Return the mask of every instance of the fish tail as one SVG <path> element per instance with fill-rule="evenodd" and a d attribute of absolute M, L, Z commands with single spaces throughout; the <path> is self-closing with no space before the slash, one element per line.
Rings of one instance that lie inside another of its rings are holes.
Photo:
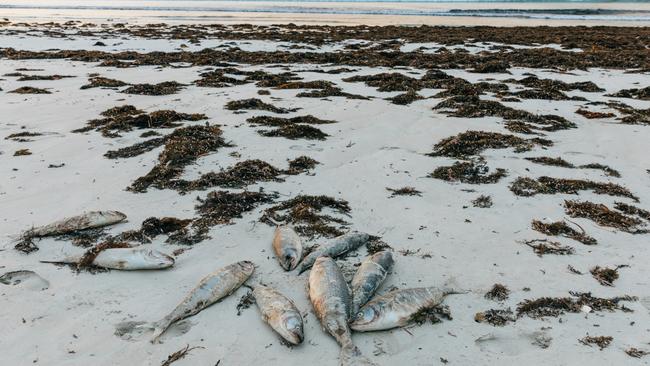
<path fill-rule="evenodd" d="M 363 355 L 357 346 L 350 342 L 342 346 L 340 354 L 340 366 L 362 365 L 371 366 L 376 366 L 376 364 L 372 362 Z"/>
<path fill-rule="evenodd" d="M 153 334 L 150 342 L 154 344 L 160 343 L 159 342 L 159 340 L 162 335 L 167 329 L 171 323 L 167 317 L 157 322 L 153 323 L 152 322 Z"/>

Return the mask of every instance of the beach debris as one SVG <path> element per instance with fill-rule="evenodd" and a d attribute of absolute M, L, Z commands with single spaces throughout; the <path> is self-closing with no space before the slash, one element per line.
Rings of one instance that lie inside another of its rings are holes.
<path fill-rule="evenodd" d="M 17 80 L 18 81 L 49 81 L 60 80 L 66 78 L 73 78 L 76 76 L 68 75 L 60 75 L 56 74 L 52 75 L 26 75 L 22 74 Z"/>
<path fill-rule="evenodd" d="M 393 249 L 389 244 L 381 240 L 381 237 L 373 236 L 371 235 L 367 243 L 366 244 L 366 249 L 369 255 L 373 255 L 379 252 L 383 251 L 388 250 L 392 251 Z"/>
<path fill-rule="evenodd" d="M 435 169 L 433 173 L 429 174 L 429 177 L 443 180 L 451 182 L 458 182 L 472 184 L 491 184 L 496 183 L 502 178 L 506 176 L 506 170 L 501 168 L 496 169 L 496 171 L 490 174 L 489 171 L 490 169 L 484 161 L 479 160 L 477 161 L 457 161 L 451 166 L 442 166 Z"/>
<path fill-rule="evenodd" d="M 167 359 L 160 365 L 163 366 L 169 366 L 173 363 L 181 359 L 185 358 L 186 355 L 191 351 L 195 349 L 203 349 L 204 347 L 199 346 L 191 347 L 190 349 L 189 345 L 185 345 L 187 346 L 169 355 Z"/>
<path fill-rule="evenodd" d="M 422 192 L 413 187 L 407 186 L 406 187 L 398 188 L 392 188 L 387 187 L 385 188 L 389 191 L 393 193 L 388 197 L 391 198 L 398 196 L 421 196 Z"/>
<path fill-rule="evenodd" d="M 356 331 L 370 331 L 385 330 L 404 326 L 410 323 L 415 315 L 425 309 L 431 308 L 440 305 L 446 296 L 452 294 L 461 294 L 466 292 L 456 289 L 450 288 L 426 287 L 424 288 L 414 288 L 410 289 L 394 290 L 380 296 L 376 296 L 360 309 L 356 316 L 350 324 L 351 328 Z"/>
<path fill-rule="evenodd" d="M 636 358 L 640 358 L 649 354 L 650 354 L 650 352 L 648 351 L 643 350 L 635 348 L 636 347 L 631 347 L 627 349 L 626 348 L 625 353 L 631 357 Z"/>
<path fill-rule="evenodd" d="M 492 207 L 493 203 L 491 196 L 485 195 L 480 195 L 480 196 L 473 200 L 472 199 L 472 204 L 474 207 L 481 208 L 488 208 Z"/>
<path fill-rule="evenodd" d="M 340 218 L 328 214 L 322 213 L 327 210 L 343 215 L 348 215 L 351 210 L 347 201 L 326 196 L 299 195 L 295 197 L 265 210 L 263 215 L 260 219 L 260 221 L 273 224 L 271 218 L 275 220 L 294 225 L 295 230 L 300 234 L 312 238 L 319 236 L 332 237 L 342 235 L 344 230 L 350 223 Z"/>
<path fill-rule="evenodd" d="M 204 190 L 213 187 L 242 188 L 258 182 L 271 181 L 283 181 L 279 176 L 284 172 L 270 164 L 258 159 L 248 160 L 236 163 L 233 167 L 219 172 L 211 172 L 203 175 L 197 179 L 192 181 L 184 180 L 173 180 L 167 184 L 167 188 L 170 188 L 185 192 L 196 190 Z"/>
<path fill-rule="evenodd" d="M 650 221 L 650 211 L 646 210 L 621 202 L 615 202 L 615 209 L 624 213 L 628 215 L 633 215 L 641 218 L 647 221 Z"/>
<path fill-rule="evenodd" d="M 275 229 L 272 245 L 277 259 L 281 266 L 286 271 L 290 271 L 296 268 L 302 258 L 303 252 L 302 242 L 299 236 L 291 225 L 287 225 L 279 224 Z"/>
<path fill-rule="evenodd" d="M 22 237 L 34 238 L 61 235 L 83 230 L 102 227 L 116 224 L 126 220 L 126 215 L 118 211 L 90 211 L 80 215 L 66 218 L 43 226 L 31 228 L 23 233 Z"/>
<path fill-rule="evenodd" d="M 487 292 L 484 296 L 487 299 L 497 301 L 504 301 L 508 299 L 510 292 L 510 290 L 505 286 L 501 284 L 498 283 L 493 285 L 492 289 Z"/>
<path fill-rule="evenodd" d="M 296 175 L 304 173 L 309 171 L 315 168 L 320 163 L 314 159 L 307 156 L 300 156 L 288 162 L 289 166 L 284 172 L 285 174 L 292 175 Z"/>
<path fill-rule="evenodd" d="M 589 346 L 595 345 L 599 347 L 600 351 L 606 348 L 610 345 L 613 340 L 613 337 L 609 336 L 588 336 L 587 334 L 587 336 L 579 340 L 582 344 Z"/>
<path fill-rule="evenodd" d="M 587 201 L 576 201 L 566 200 L 564 203 L 566 215 L 576 218 L 586 218 L 591 220 L 601 226 L 610 227 L 629 233 L 636 234 L 640 234 L 649 233 L 648 229 L 641 229 L 645 224 L 639 219 L 635 217 L 626 215 L 610 209 L 605 204 L 598 204 Z"/>
<path fill-rule="evenodd" d="M 474 319 L 477 323 L 487 323 L 494 326 L 505 326 L 507 323 L 516 321 L 514 314 L 510 308 L 505 309 L 490 309 L 486 311 L 476 313 Z"/>
<path fill-rule="evenodd" d="M 467 71 L 474 73 L 509 73 L 508 69 L 511 67 L 509 63 L 504 61 L 496 60 L 492 60 L 490 61 L 482 62 L 476 65 L 473 69 Z"/>
<path fill-rule="evenodd" d="M 414 90 L 410 90 L 405 93 L 397 95 L 393 97 L 385 99 L 391 101 L 391 103 L 398 105 L 408 105 L 414 102 L 415 101 L 425 99 L 424 97 L 420 95 Z"/>
<path fill-rule="evenodd" d="M 128 83 L 118 80 L 99 76 L 94 76 L 89 78 L 88 83 L 79 88 L 83 90 L 87 89 L 100 87 L 101 88 L 116 88 L 124 86 L 129 85 Z"/>
<path fill-rule="evenodd" d="M 33 141 L 26 138 L 28 137 L 33 137 L 40 136 L 44 135 L 42 133 L 34 132 L 29 132 L 25 131 L 25 132 L 14 133 L 9 135 L 4 139 L 7 140 L 12 140 L 18 142 L 28 142 Z"/>
<path fill-rule="evenodd" d="M 24 94 L 51 94 L 51 92 L 50 91 L 45 89 L 26 86 L 12 90 L 7 93 Z"/>
<path fill-rule="evenodd" d="M 349 288 L 338 266 L 332 258 L 325 256 L 321 256 L 315 261 L 314 266 L 309 276 L 309 297 L 315 312 L 324 330 L 328 332 L 337 342 L 341 346 L 340 361 L 341 366 L 362 365 L 375 365 L 363 356 L 360 351 L 353 343 L 348 321 L 350 317 L 351 297 Z"/>
<path fill-rule="evenodd" d="M 251 98 L 249 99 L 231 101 L 226 104 L 225 108 L 229 110 L 237 111 L 242 110 L 264 110 L 280 114 L 284 114 L 297 111 L 300 108 L 292 109 L 280 108 L 264 102 L 262 100 L 255 98 Z"/>
<path fill-rule="evenodd" d="M 340 97 L 345 97 L 346 99 L 361 100 L 368 100 L 372 98 L 360 95 L 343 92 L 341 88 L 337 87 L 327 87 L 327 88 L 311 90 L 298 93 L 295 97 L 304 98 L 317 98 Z"/>
<path fill-rule="evenodd" d="M 201 87 L 224 88 L 250 83 L 251 81 L 244 80 L 225 75 L 230 69 L 219 69 L 199 74 L 202 78 L 195 81 L 194 80 L 194 84 Z"/>
<path fill-rule="evenodd" d="M 32 155 L 32 153 L 29 149 L 25 148 L 26 149 L 20 149 L 15 151 L 13 155 L 14 156 L 25 156 Z"/>
<path fill-rule="evenodd" d="M 578 90 L 584 92 L 601 92 L 606 91 L 591 81 L 567 83 L 560 80 L 544 79 L 540 79 L 536 76 L 532 75 L 519 80 L 511 79 L 505 80 L 505 82 L 510 83 L 519 84 L 531 88 L 545 90 L 554 90 L 569 91 Z"/>
<path fill-rule="evenodd" d="M 12 286 L 19 286 L 35 291 L 41 291 L 45 290 L 49 288 L 49 282 L 37 274 L 36 272 L 28 270 L 18 270 L 4 273 L 0 277 L 0 284 Z"/>
<path fill-rule="evenodd" d="M 247 122 L 254 125 L 259 125 L 275 127 L 279 127 L 292 125 L 299 124 L 317 125 L 324 124 L 330 124 L 337 123 L 337 121 L 329 120 L 325 120 L 315 117 L 311 115 L 305 115 L 289 118 L 285 118 L 270 116 L 258 116 L 247 119 Z"/>
<path fill-rule="evenodd" d="M 563 255 L 571 255 L 575 253 L 575 249 L 569 246 L 562 245 L 561 243 L 544 239 L 535 239 L 522 242 L 533 249 L 534 253 L 541 257 L 546 254 Z"/>
<path fill-rule="evenodd" d="M 123 232 L 113 238 L 113 240 L 124 241 L 136 241 L 143 244 L 151 243 L 154 238 L 160 235 L 171 235 L 187 227 L 193 220 L 191 219 L 180 219 L 173 217 L 163 217 L 159 218 L 155 217 L 149 217 L 143 221 L 139 230 L 132 230 Z"/>
<path fill-rule="evenodd" d="M 650 86 L 644 88 L 640 88 L 624 89 L 612 94 L 606 95 L 611 97 L 628 98 L 643 100 L 650 100 Z"/>
<path fill-rule="evenodd" d="M 59 259 L 40 261 L 44 263 L 55 263 L 76 264 L 78 269 L 91 266 L 109 269 L 122 270 L 151 270 L 164 269 L 173 266 L 175 261 L 172 257 L 157 250 L 137 248 L 132 248 L 124 243 L 117 243 L 105 242 L 87 251 L 86 253 L 77 255 L 70 255 Z"/>
<path fill-rule="evenodd" d="M 289 125 L 283 126 L 270 130 L 262 130 L 257 132 L 263 136 L 270 137 L 282 137 L 293 140 L 297 139 L 320 140 L 325 140 L 329 135 L 325 133 L 321 130 L 317 128 L 307 125 L 295 124 L 297 125 Z"/>
<path fill-rule="evenodd" d="M 153 343 L 157 343 L 162 335 L 173 323 L 196 314 L 223 298 L 230 295 L 236 290 L 250 277 L 254 270 L 254 263 L 247 261 L 240 261 L 217 270 L 202 279 L 199 283 L 172 312 L 159 321 L 153 324 L 155 328 L 151 341 Z"/>
<path fill-rule="evenodd" d="M 455 136 L 449 137 L 442 140 L 434 146 L 434 151 L 426 155 L 437 157 L 441 156 L 457 158 L 465 158 L 479 154 L 488 149 L 502 149 L 511 147 L 515 147 L 515 152 L 522 152 L 531 150 L 535 145 L 544 146 L 551 146 L 553 141 L 538 138 L 528 139 L 524 139 L 516 136 L 492 132 L 478 131 L 466 131 Z"/>
<path fill-rule="evenodd" d="M 267 323 L 285 340 L 293 345 L 298 345 L 304 341 L 303 320 L 301 314 L 293 302 L 275 289 L 261 285 L 253 287 L 253 295 L 260 311 L 263 320 Z"/>
<path fill-rule="evenodd" d="M 95 119 L 88 121 L 86 126 L 72 131 L 72 132 L 79 133 L 95 130 L 102 133 L 103 137 L 120 137 L 119 132 L 129 132 L 135 129 L 166 129 L 179 127 L 181 121 L 197 121 L 206 119 L 208 117 L 203 114 L 193 114 L 181 113 L 170 110 L 160 110 L 149 113 L 142 112 L 131 105 L 123 105 L 108 109 L 101 114 L 106 118 Z M 161 143 L 165 139 L 160 139 Z"/>
<path fill-rule="evenodd" d="M 379 288 L 394 264 L 393 255 L 391 251 L 385 250 L 373 254 L 365 259 L 358 268 L 351 282 L 352 299 L 351 308 L 351 314 L 356 314 L 359 310 L 361 306 L 365 305 Z"/>
<path fill-rule="evenodd" d="M 412 316 L 411 321 L 412 323 L 420 326 L 428 322 L 432 324 L 436 324 L 441 323 L 444 319 L 449 320 L 453 320 L 449 306 L 440 304 L 435 306 L 427 308 L 423 308 Z"/>
<path fill-rule="evenodd" d="M 607 103 L 603 103 L 607 106 L 614 109 L 623 115 L 617 119 L 623 124 L 638 125 L 650 125 L 650 108 L 642 109 L 638 109 L 624 103 L 614 102 Z M 591 102 L 594 104 L 600 104 L 603 102 Z"/>
<path fill-rule="evenodd" d="M 603 286 L 613 286 L 613 282 L 619 278 L 618 269 L 622 268 L 629 267 L 628 265 L 620 265 L 612 268 L 596 266 L 591 269 L 590 272 L 595 279 Z"/>
<path fill-rule="evenodd" d="M 549 222 L 545 222 L 538 220 L 533 220 L 531 225 L 533 230 L 537 231 L 550 236 L 561 236 L 575 240 L 587 245 L 597 245 L 597 240 L 590 236 L 586 235 L 586 232 L 581 227 L 581 233 L 568 225 L 565 221 Z"/>
<path fill-rule="evenodd" d="M 339 257 L 349 252 L 358 248 L 366 243 L 370 238 L 369 234 L 353 231 L 334 238 L 328 243 L 319 245 L 312 249 L 309 254 L 306 255 L 298 267 L 298 274 L 300 274 L 311 268 L 316 261 L 318 257 L 325 256 L 333 258 Z"/>
<path fill-rule="evenodd" d="M 638 203 L 638 198 L 627 189 L 617 184 L 596 182 L 587 180 L 555 178 L 543 176 L 536 180 L 528 177 L 518 177 L 510 186 L 510 190 L 516 195 L 524 197 L 534 196 L 538 194 L 555 194 L 559 193 L 566 194 L 577 194 L 582 190 L 590 190 L 597 194 L 631 198 Z"/>
<path fill-rule="evenodd" d="M 585 293 L 575 292 L 570 292 L 571 297 L 559 297 L 555 298 L 549 297 L 543 297 L 532 300 L 527 299 L 519 303 L 517 310 L 517 316 L 520 317 L 526 315 L 532 318 L 541 318 L 550 316 L 555 317 L 568 313 L 581 313 L 584 306 L 588 306 L 593 311 L 608 311 L 612 312 L 618 310 L 626 312 L 631 312 L 632 310 L 619 303 L 625 301 L 637 301 L 636 297 L 627 295 L 610 298 L 603 298 L 593 297 L 590 292 Z"/>
<path fill-rule="evenodd" d="M 574 112 L 583 116 L 588 119 L 600 119 L 611 118 L 616 117 L 616 114 L 609 112 L 600 112 L 590 111 L 586 109 L 582 108 L 580 108 Z"/>
<path fill-rule="evenodd" d="M 179 92 L 182 88 L 186 86 L 185 84 L 182 84 L 175 81 L 168 81 L 155 84 L 150 84 L 146 83 L 142 84 L 134 84 L 127 88 L 121 91 L 121 93 L 129 94 L 142 95 L 155 96 L 175 94 Z"/>
<path fill-rule="evenodd" d="M 607 176 L 620 177 L 620 173 L 616 170 L 606 165 L 598 163 L 593 163 L 582 165 L 577 166 L 565 160 L 560 157 L 555 158 L 547 157 L 528 157 L 524 159 L 534 162 L 538 164 L 552 166 L 562 167 L 567 168 L 590 169 L 595 169 L 602 170 Z"/>
<path fill-rule="evenodd" d="M 222 130 L 215 126 L 190 126 L 177 129 L 166 138 L 163 151 L 158 155 L 158 162 L 146 175 L 136 179 L 127 189 L 134 192 L 143 193 L 151 186 L 161 189 L 166 188 L 170 181 L 176 178 L 182 174 L 186 165 L 194 163 L 199 157 L 215 151 L 222 147 L 226 147 L 231 146 L 222 139 Z"/>

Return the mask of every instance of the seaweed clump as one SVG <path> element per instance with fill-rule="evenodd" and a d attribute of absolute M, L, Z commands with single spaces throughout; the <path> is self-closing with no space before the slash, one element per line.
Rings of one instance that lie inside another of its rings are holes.
<path fill-rule="evenodd" d="M 650 86 L 644 88 L 640 88 L 624 89 L 612 94 L 608 95 L 609 96 L 614 97 L 629 98 L 643 100 L 650 100 Z"/>
<path fill-rule="evenodd" d="M 325 140 L 329 135 L 317 128 L 310 126 L 312 124 L 325 124 L 336 123 L 335 121 L 323 120 L 310 115 L 288 118 L 283 118 L 268 116 L 262 116 L 250 118 L 246 121 L 252 124 L 276 127 L 275 129 L 258 131 L 259 134 L 269 137 L 284 137 L 290 139 L 300 139 Z"/>
<path fill-rule="evenodd" d="M 317 236 L 332 237 L 338 236 L 344 234 L 343 229 L 350 224 L 343 219 L 323 213 L 324 210 L 331 210 L 342 215 L 349 215 L 350 209 L 349 205 L 347 201 L 322 195 L 318 196 L 300 195 L 265 210 L 263 215 L 259 220 L 263 222 L 272 223 L 272 220 L 293 224 L 297 232 L 305 236 L 312 238 Z"/>
<path fill-rule="evenodd" d="M 644 225 L 641 220 L 634 217 L 625 215 L 610 209 L 605 204 L 598 204 L 586 201 L 582 202 L 565 200 L 565 211 L 570 217 L 586 218 L 591 220 L 602 226 L 615 228 L 628 233 L 637 234 L 647 233 L 648 230 L 639 228 Z"/>
<path fill-rule="evenodd" d="M 620 173 L 616 170 L 606 165 L 598 163 L 593 163 L 577 166 L 565 160 L 560 157 L 555 158 L 547 157 L 526 157 L 525 159 L 537 164 L 551 166 L 561 167 L 568 168 L 591 169 L 595 169 L 602 170 L 607 176 L 620 177 Z"/>
<path fill-rule="evenodd" d="M 143 221 L 139 230 L 126 231 L 116 236 L 113 240 L 128 241 L 136 241 L 142 243 L 151 243 L 153 239 L 160 235 L 173 235 L 174 233 L 184 229 L 192 222 L 192 219 L 180 219 L 173 217 L 164 217 L 160 218 L 154 217 L 150 217 Z"/>
<path fill-rule="evenodd" d="M 575 113 L 579 114 L 588 119 L 597 119 L 612 118 L 617 116 L 613 113 L 609 112 L 600 112 L 590 111 L 586 109 L 582 108 L 581 108 L 575 111 Z"/>
<path fill-rule="evenodd" d="M 587 336 L 579 340 L 582 344 L 589 346 L 594 345 L 598 346 L 600 350 L 602 350 L 606 348 L 610 345 L 613 340 L 613 337 L 609 336 Z"/>
<path fill-rule="evenodd" d="M 610 298 L 602 298 L 594 297 L 589 293 L 570 292 L 571 297 L 551 298 L 553 297 L 544 297 L 532 300 L 528 299 L 519 303 L 517 309 L 517 316 L 520 317 L 526 315 L 532 318 L 541 318 L 549 316 L 556 317 L 568 313 L 578 313 L 582 311 L 583 306 L 589 306 L 594 311 L 613 311 L 620 310 L 626 312 L 632 312 L 632 310 L 619 303 L 626 301 L 638 301 L 636 297 L 627 295 Z"/>
<path fill-rule="evenodd" d="M 262 204 L 273 202 L 277 195 L 258 192 L 251 192 L 247 191 L 239 193 L 235 193 L 226 191 L 214 191 L 209 193 L 205 199 L 198 199 L 200 203 L 196 205 L 196 211 L 202 216 L 192 224 L 202 230 L 207 230 L 207 228 L 217 225 L 230 224 L 234 218 L 241 218 L 243 214 L 252 210 Z"/>
<path fill-rule="evenodd" d="M 51 92 L 45 89 L 26 86 L 24 86 L 11 91 L 9 91 L 9 93 L 22 94 L 51 94 Z"/>
<path fill-rule="evenodd" d="M 613 282 L 619 278 L 618 268 L 628 267 L 625 265 L 621 265 L 614 268 L 596 266 L 591 269 L 590 272 L 595 279 L 603 286 L 613 286 Z"/>
<path fill-rule="evenodd" d="M 32 152 L 28 149 L 19 149 L 14 152 L 13 156 L 25 156 L 32 155 Z"/>
<path fill-rule="evenodd" d="M 117 137 L 121 136 L 116 132 L 128 132 L 137 129 L 174 128 L 182 125 L 176 122 L 185 121 L 197 121 L 206 119 L 208 117 L 203 114 L 193 114 L 181 113 L 170 110 L 161 110 L 152 112 L 148 114 L 141 111 L 130 105 L 124 105 L 111 108 L 101 113 L 105 118 L 90 120 L 85 127 L 72 131 L 77 133 L 89 131 L 93 129 L 101 132 L 104 137 Z"/>
<path fill-rule="evenodd" d="M 473 206 L 479 208 L 488 208 L 492 207 L 493 203 L 493 202 L 491 197 L 486 195 L 481 195 L 472 201 Z"/>
<path fill-rule="evenodd" d="M 438 305 L 436 306 L 424 308 L 412 315 L 410 321 L 418 325 L 422 325 L 429 321 L 432 324 L 437 324 L 443 321 L 443 319 L 449 320 L 453 320 L 450 309 L 447 305 Z"/>
<path fill-rule="evenodd" d="M 306 172 L 315 168 L 320 163 L 314 159 L 306 156 L 301 156 L 289 161 L 288 168 L 284 172 L 289 175 L 297 175 Z"/>
<path fill-rule="evenodd" d="M 408 105 L 415 101 L 424 99 L 424 97 L 420 95 L 415 91 L 413 90 L 406 91 L 408 92 L 386 99 L 397 105 Z"/>
<path fill-rule="evenodd" d="M 186 165 L 188 165 L 192 163 L 201 156 L 217 150 L 222 147 L 231 146 L 222 139 L 222 131 L 216 126 L 190 126 L 177 129 L 167 137 L 165 143 L 163 151 L 158 155 L 158 162 L 149 173 L 137 179 L 127 190 L 141 193 L 146 191 L 148 187 L 153 186 L 161 189 L 166 188 L 171 180 L 181 175 Z"/>
<path fill-rule="evenodd" d="M 389 198 L 392 198 L 398 196 L 421 196 L 421 192 L 413 187 L 404 187 L 396 189 L 390 188 L 387 187 L 386 189 L 391 192 L 392 192 Z"/>
<path fill-rule="evenodd" d="M 155 96 L 175 94 L 179 92 L 185 85 L 174 81 L 168 81 L 155 84 L 150 84 L 146 83 L 142 84 L 135 84 L 126 89 L 120 92 L 128 94 Z"/>
<path fill-rule="evenodd" d="M 650 354 L 650 352 L 643 350 L 638 349 L 634 347 L 631 347 L 627 349 L 626 348 L 625 353 L 631 357 L 636 358 L 640 358 L 649 354 Z"/>
<path fill-rule="evenodd" d="M 451 182 L 457 182 L 473 184 L 491 184 L 496 183 L 502 178 L 506 176 L 506 170 L 501 168 L 496 169 L 494 173 L 489 174 L 489 168 L 484 162 L 462 161 L 464 162 L 457 161 L 451 166 L 444 166 L 436 168 L 433 173 L 430 174 L 429 177 L 443 180 Z"/>
<path fill-rule="evenodd" d="M 119 80 L 107 78 L 99 76 L 94 76 L 89 79 L 89 83 L 80 87 L 82 90 L 99 87 L 102 88 L 116 88 L 128 85 L 130 84 Z"/>
<path fill-rule="evenodd" d="M 647 221 L 650 221 L 650 211 L 645 210 L 622 202 L 615 202 L 615 209 L 629 215 L 633 215 L 641 218 Z"/>
<path fill-rule="evenodd" d="M 562 221 L 547 223 L 537 220 L 532 220 L 532 229 L 550 236 L 561 236 L 575 240 L 587 245 L 597 245 L 597 239 L 587 235 L 585 231 L 579 232 L 569 226 L 566 222 Z"/>
<path fill-rule="evenodd" d="M 536 180 L 528 177 L 519 177 L 511 184 L 510 189 L 515 195 L 526 197 L 534 196 L 538 194 L 555 194 L 559 193 L 566 194 L 578 194 L 579 191 L 586 190 L 590 190 L 597 194 L 602 194 L 630 198 L 638 202 L 638 198 L 627 189 L 619 185 L 612 183 L 603 183 L 585 180 L 573 179 L 551 178 L 553 177 L 542 176 Z"/>
<path fill-rule="evenodd" d="M 430 156 L 441 156 L 461 158 L 477 155 L 487 149 L 501 149 L 514 147 L 516 152 L 522 152 L 531 150 L 533 146 L 537 145 L 544 146 L 552 146 L 552 141 L 538 138 L 528 139 L 524 139 L 516 136 L 492 132 L 478 131 L 467 131 L 454 136 L 445 138 L 434 146 L 434 152 L 427 154 Z"/>
<path fill-rule="evenodd" d="M 561 255 L 571 255 L 575 253 L 575 251 L 572 247 L 563 245 L 561 243 L 547 240 L 545 239 L 537 239 L 533 240 L 528 240 L 523 243 L 533 249 L 534 253 L 541 257 L 546 254 Z"/>
<path fill-rule="evenodd" d="M 498 301 L 503 301 L 509 298 L 510 291 L 506 286 L 497 283 L 493 285 L 492 289 L 487 292 L 484 296 L 487 299 Z"/>
<path fill-rule="evenodd" d="M 487 323 L 494 326 L 505 326 L 507 323 L 516 321 L 514 314 L 510 308 L 506 309 L 491 309 L 483 312 L 479 312 L 475 314 L 474 320 L 479 323 Z"/>
<path fill-rule="evenodd" d="M 9 135 L 5 137 L 5 140 L 12 140 L 18 142 L 29 142 L 32 141 L 26 138 L 28 137 L 33 137 L 40 136 L 44 135 L 42 133 L 34 132 L 29 132 L 25 131 L 25 132 L 14 133 Z"/>
<path fill-rule="evenodd" d="M 225 108 L 229 110 L 237 111 L 242 110 L 264 110 L 280 114 L 284 114 L 297 111 L 299 108 L 293 109 L 280 108 L 264 102 L 262 100 L 255 98 L 251 98 L 249 99 L 231 101 L 226 104 Z"/>

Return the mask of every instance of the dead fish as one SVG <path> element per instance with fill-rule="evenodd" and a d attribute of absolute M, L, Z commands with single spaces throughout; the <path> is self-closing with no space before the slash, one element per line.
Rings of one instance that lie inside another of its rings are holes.
<path fill-rule="evenodd" d="M 43 237 L 56 235 L 60 235 L 86 229 L 95 228 L 111 225 L 124 221 L 127 216 L 121 212 L 115 211 L 91 211 L 77 216 L 66 218 L 44 226 L 36 227 L 26 231 L 23 236 L 28 237 Z"/>
<path fill-rule="evenodd" d="M 447 295 L 465 293 L 467 292 L 449 288 L 425 287 L 427 288 L 416 288 L 399 290 L 395 290 L 381 296 L 375 297 L 359 310 L 350 326 L 354 331 L 373 331 L 390 329 L 407 325 L 412 319 L 415 314 L 422 310 L 434 307 L 440 304 Z"/>
<path fill-rule="evenodd" d="M 93 261 L 92 265 L 109 269 L 124 270 L 143 270 L 162 269 L 170 267 L 174 265 L 175 261 L 172 257 L 156 250 L 132 248 L 112 248 L 101 251 Z M 78 255 L 70 255 L 58 260 L 40 261 L 44 263 L 79 263 L 83 256 L 83 253 Z"/>
<path fill-rule="evenodd" d="M 303 320 L 301 314 L 292 301 L 276 290 L 266 286 L 259 285 L 254 287 L 253 294 L 257 305 L 262 315 L 262 319 L 267 323 L 288 342 L 295 345 L 302 343 L 304 339 L 303 326 Z"/>
<path fill-rule="evenodd" d="M 170 314 L 154 324 L 154 332 L 151 342 L 156 343 L 162 334 L 175 322 L 196 314 L 221 299 L 231 294 L 243 284 L 252 274 L 254 270 L 254 264 L 249 261 L 240 261 L 217 270 L 205 277 L 200 282 Z"/>
<path fill-rule="evenodd" d="M 353 343 L 351 337 L 351 331 L 347 324 L 350 313 L 351 297 L 348 286 L 337 264 L 332 258 L 325 256 L 317 257 L 309 276 L 309 297 L 318 318 L 324 330 L 334 337 L 337 342 L 341 347 L 340 360 L 341 365 L 375 365 L 365 358 Z"/>
<path fill-rule="evenodd" d="M 351 314 L 356 314 L 362 305 L 367 303 L 384 280 L 388 272 L 392 267 L 394 262 L 392 252 L 388 251 L 381 251 L 365 259 L 360 266 L 354 276 L 351 284 L 353 297 L 352 302 L 352 309 Z"/>
<path fill-rule="evenodd" d="M 273 241 L 272 245 L 279 263 L 285 271 L 290 271 L 296 268 L 302 258 L 303 248 L 300 238 L 291 225 L 278 225 L 275 230 Z"/>
<path fill-rule="evenodd" d="M 359 247 L 368 241 L 370 237 L 367 233 L 363 233 L 354 231 L 345 234 L 333 239 L 331 242 L 325 245 L 319 246 L 305 257 L 300 265 L 298 270 L 300 274 L 312 267 L 317 258 L 321 256 L 327 256 L 335 258 Z"/>

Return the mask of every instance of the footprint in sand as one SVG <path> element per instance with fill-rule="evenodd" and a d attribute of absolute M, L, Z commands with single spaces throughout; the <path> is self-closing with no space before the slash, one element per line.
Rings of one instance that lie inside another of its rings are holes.
<path fill-rule="evenodd" d="M 487 334 L 476 339 L 475 342 L 482 352 L 498 353 L 513 356 L 533 350 L 537 348 L 546 349 L 551 345 L 552 338 L 545 331 L 536 331 L 531 333 L 521 333 L 517 335 L 503 332 L 491 333 Z"/>
<path fill-rule="evenodd" d="M 19 286 L 26 289 L 36 291 L 40 291 L 45 290 L 49 288 L 49 282 L 32 271 L 26 270 L 21 270 L 17 271 L 13 271 L 4 273 L 0 278 L 0 283 L 6 285 L 15 286 Z"/>
<path fill-rule="evenodd" d="M 126 341 L 138 341 L 150 338 L 153 333 L 154 327 L 152 323 L 141 321 L 124 321 L 126 322 L 121 322 L 115 325 L 115 330 L 114 335 Z M 193 323 L 188 320 L 183 320 L 172 325 L 161 338 L 161 340 L 178 336 L 187 333 L 192 328 Z"/>

